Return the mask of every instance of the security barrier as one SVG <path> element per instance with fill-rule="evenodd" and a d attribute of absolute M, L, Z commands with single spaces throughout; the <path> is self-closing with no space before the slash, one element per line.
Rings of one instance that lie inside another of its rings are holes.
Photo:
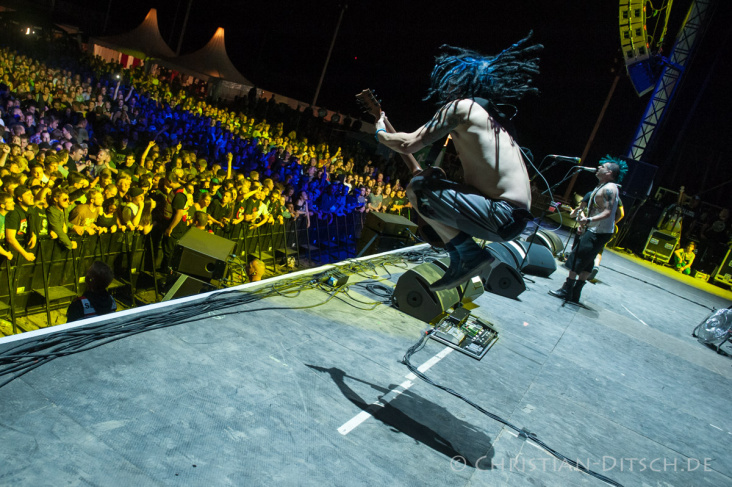
<path fill-rule="evenodd" d="M 110 288 L 128 287 L 130 297 L 136 294 L 136 285 L 145 249 L 146 236 L 137 232 L 118 233 L 87 236 L 72 238 L 77 244 L 77 249 L 68 250 L 49 237 L 40 237 L 34 249 L 35 260 L 31 262 L 14 253 L 13 262 L 7 261 L 0 268 L 0 313 L 5 313 L 7 320 L 8 314 L 13 325 L 13 333 L 26 330 L 19 329 L 17 322 L 18 317 L 45 312 L 47 320 L 45 324 L 51 324 L 51 310 L 63 308 L 84 290 L 85 272 L 95 259 L 104 262 L 112 268 L 116 277 Z"/>
<path fill-rule="evenodd" d="M 162 258 L 158 245 L 161 235 L 153 231 L 146 235 L 140 232 L 121 232 L 71 237 L 77 244 L 77 249 L 67 250 L 56 241 L 47 236 L 39 238 L 33 252 L 36 258 L 31 262 L 14 253 L 14 259 L 0 264 L 0 317 L 12 322 L 12 334 L 27 331 L 18 324 L 18 318 L 41 313 L 46 315 L 46 326 L 51 326 L 51 311 L 65 308 L 73 299 L 84 292 L 86 271 L 95 260 L 103 261 L 114 271 L 115 279 L 110 286 L 110 292 L 130 306 L 145 304 L 139 295 L 140 291 L 155 290 L 155 302 L 163 299 L 158 281 L 165 276 L 153 270 L 158 268 Z M 244 224 L 222 229 L 217 229 L 216 233 L 235 242 L 234 253 L 242 263 L 254 257 L 262 260 L 270 274 L 280 274 L 292 271 L 303 265 L 303 259 L 311 265 L 320 265 L 343 260 L 356 255 L 356 243 L 363 227 L 364 213 L 354 213 L 322 219 L 312 216 L 309 228 L 305 218 L 287 219 L 282 223 L 266 224 L 254 229 Z M 229 279 L 225 285 L 241 284 L 242 279 Z"/>

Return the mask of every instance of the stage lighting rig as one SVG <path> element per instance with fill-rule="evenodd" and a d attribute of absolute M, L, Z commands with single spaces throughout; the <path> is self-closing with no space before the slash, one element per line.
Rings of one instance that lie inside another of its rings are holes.
<path fill-rule="evenodd" d="M 619 23 L 621 47 L 627 72 L 638 95 L 641 96 L 652 90 L 655 85 L 656 78 L 651 67 L 650 45 L 648 41 L 646 21 L 646 15 L 645 0 L 619 0 Z"/>
<path fill-rule="evenodd" d="M 665 38 L 673 0 L 666 0 L 661 7 L 657 9 L 648 0 L 619 0 L 619 26 L 621 49 L 628 75 L 638 95 L 642 96 L 652 90 L 660 77 L 664 65 L 669 65 L 677 69 L 683 69 L 661 56 L 663 42 Z M 647 20 L 651 18 L 655 18 L 655 27 L 651 25 L 653 32 L 649 33 Z M 650 5 L 651 14 L 647 13 Z M 661 32 L 657 35 L 659 28 Z"/>

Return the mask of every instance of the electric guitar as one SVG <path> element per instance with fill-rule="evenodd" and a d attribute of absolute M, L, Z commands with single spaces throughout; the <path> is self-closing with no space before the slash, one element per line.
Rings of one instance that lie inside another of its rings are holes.
<path fill-rule="evenodd" d="M 586 230 L 588 226 L 588 223 L 579 223 L 580 220 L 586 217 L 584 210 L 579 210 L 575 218 L 577 222 L 576 229 L 576 233 L 581 236 Z M 614 224 L 613 236 L 617 235 L 619 228 L 617 224 Z"/>
<path fill-rule="evenodd" d="M 375 120 L 379 119 L 382 112 L 380 103 L 371 89 L 364 89 L 362 92 L 356 95 L 356 99 L 364 112 L 374 116 Z M 445 244 L 428 224 L 418 217 L 418 230 L 422 238 L 432 246 L 443 248 Z M 421 168 L 420 163 L 416 160 L 412 154 L 406 154 L 398 153 L 405 163 L 413 172 Z M 446 178 L 444 171 L 437 165 L 426 168 L 419 174 L 425 177 L 430 177 L 435 171 L 439 172 L 438 177 Z M 385 127 L 388 133 L 396 133 L 396 131 L 387 118 L 385 121 Z"/>
<path fill-rule="evenodd" d="M 576 228 L 576 232 L 578 235 L 582 235 L 585 231 L 588 225 L 587 223 L 580 223 L 580 221 L 586 217 L 584 210 L 579 210 L 576 215 L 575 219 L 577 223 Z"/>

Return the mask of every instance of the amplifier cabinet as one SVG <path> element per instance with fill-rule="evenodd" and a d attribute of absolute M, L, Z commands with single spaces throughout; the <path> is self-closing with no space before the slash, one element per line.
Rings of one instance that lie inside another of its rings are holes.
<path fill-rule="evenodd" d="M 650 233 L 643 251 L 643 256 L 662 263 L 667 263 L 671 260 L 673 253 L 679 242 L 679 234 L 657 229 L 653 229 Z"/>

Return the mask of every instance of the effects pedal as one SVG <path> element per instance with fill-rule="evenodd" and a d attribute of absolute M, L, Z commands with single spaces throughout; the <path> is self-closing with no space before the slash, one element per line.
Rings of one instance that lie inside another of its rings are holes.
<path fill-rule="evenodd" d="M 469 356 L 480 361 L 498 339 L 498 332 L 491 324 L 471 315 L 465 307 L 459 307 L 436 324 L 430 338 Z"/>
<path fill-rule="evenodd" d="M 330 269 L 320 273 L 313 276 L 314 281 L 320 282 L 334 288 L 340 287 L 346 285 L 350 277 L 336 269 Z"/>

